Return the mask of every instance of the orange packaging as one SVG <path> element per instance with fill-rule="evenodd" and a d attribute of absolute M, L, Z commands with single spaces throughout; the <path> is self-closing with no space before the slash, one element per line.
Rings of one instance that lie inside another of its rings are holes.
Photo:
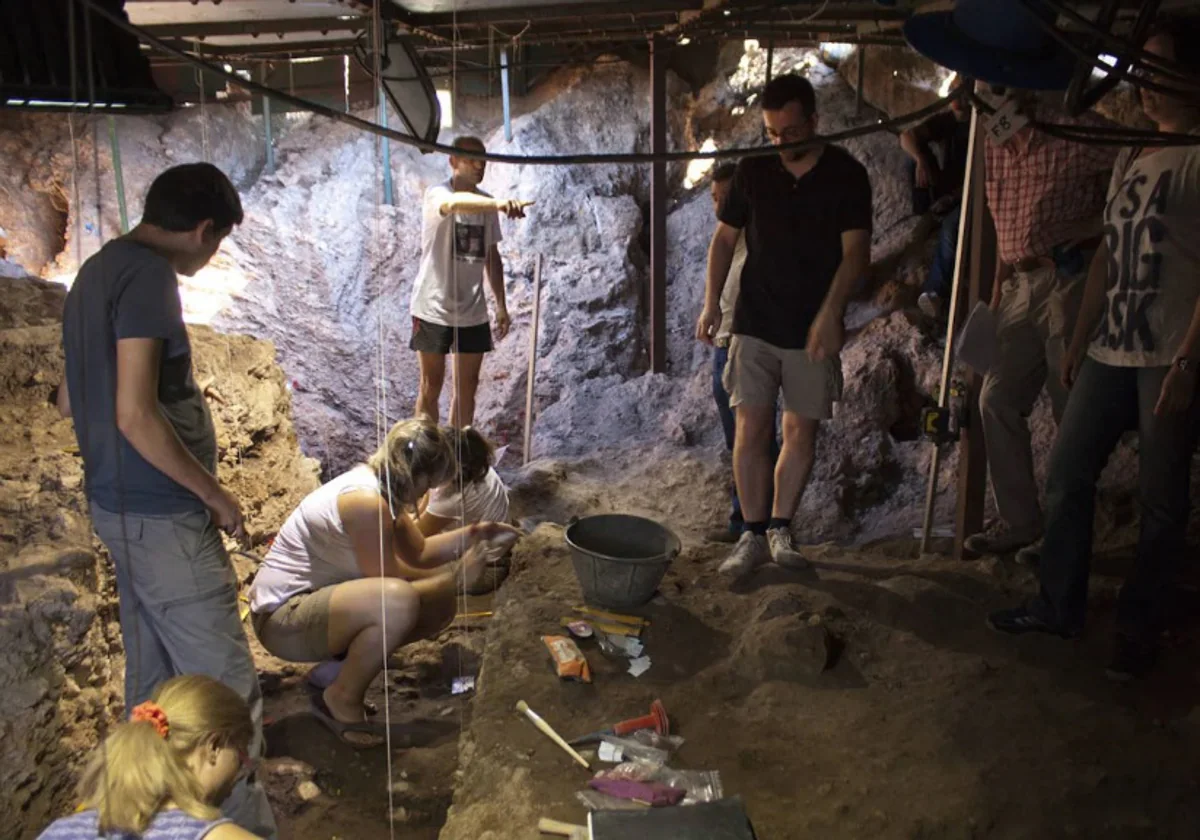
<path fill-rule="evenodd" d="M 563 679 L 570 679 L 590 683 L 591 679 L 590 669 L 585 656 L 573 640 L 569 637 L 558 635 L 541 637 L 547 647 L 555 664 L 557 675 Z"/>

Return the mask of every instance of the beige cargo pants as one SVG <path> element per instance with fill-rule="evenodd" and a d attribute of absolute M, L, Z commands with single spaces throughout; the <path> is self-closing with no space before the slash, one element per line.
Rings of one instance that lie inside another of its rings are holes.
<path fill-rule="evenodd" d="M 1044 386 L 1048 390 L 1056 423 L 1061 419 L 1068 395 L 1060 380 L 1060 365 L 1077 316 L 1085 274 L 1066 276 L 1049 266 L 1016 273 L 1004 282 L 998 314 L 998 355 L 982 386 L 980 406 L 992 491 L 1000 519 L 1011 529 L 1024 532 L 1042 529 L 1042 513 L 1034 470 L 1029 417 Z"/>

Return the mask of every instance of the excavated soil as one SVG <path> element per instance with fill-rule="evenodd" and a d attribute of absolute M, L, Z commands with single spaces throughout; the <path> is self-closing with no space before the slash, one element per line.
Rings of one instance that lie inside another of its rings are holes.
<path fill-rule="evenodd" d="M 734 589 L 714 572 L 721 550 L 689 541 L 651 604 L 637 612 L 652 620 L 645 638 L 653 667 L 639 679 L 585 642 L 595 677 L 592 686 L 558 681 L 540 639 L 581 599 L 560 528 L 546 523 L 516 550 L 516 573 L 503 588 L 487 638 L 478 694 L 462 746 L 462 779 L 441 840 L 534 840 L 539 816 L 585 823 L 584 808 L 573 798 L 590 777 L 513 709 L 521 698 L 568 738 L 645 712 L 654 698 L 664 701 L 675 732 L 687 738 L 673 767 L 720 770 L 727 795 L 742 795 L 760 838 L 862 838 L 1193 837 L 1200 814 L 1196 750 L 1200 745 L 1200 687 L 1193 664 L 1200 649 L 1200 628 L 1194 619 L 1173 636 L 1159 672 L 1145 684 L 1115 688 L 1103 675 L 1118 573 L 1130 560 L 1127 546 L 1098 556 L 1090 633 L 1080 642 L 1001 637 L 984 627 L 986 611 L 1014 603 L 1035 585 L 1030 570 L 1003 562 L 964 565 L 917 561 L 913 544 L 898 541 L 854 551 L 828 544 L 810 550 L 811 570 L 794 573 L 772 567 Z M 827 636 L 830 665 L 825 671 L 815 650 Z M 658 510 L 647 498 L 645 513 Z"/>

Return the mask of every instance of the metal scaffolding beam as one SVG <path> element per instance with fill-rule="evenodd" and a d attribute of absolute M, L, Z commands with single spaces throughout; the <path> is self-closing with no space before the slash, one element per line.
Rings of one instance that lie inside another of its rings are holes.
<path fill-rule="evenodd" d="M 209 21 L 146 25 L 142 29 L 160 38 L 174 37 L 187 39 L 196 38 L 245 35 L 250 36 L 274 35 L 301 32 L 319 32 L 362 31 L 368 28 L 369 21 L 366 17 L 348 16 L 342 17 L 308 18 L 292 18 L 272 20 Z"/>

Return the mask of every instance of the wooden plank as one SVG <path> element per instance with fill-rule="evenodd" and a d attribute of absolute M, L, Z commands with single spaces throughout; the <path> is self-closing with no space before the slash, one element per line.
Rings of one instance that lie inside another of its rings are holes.
<path fill-rule="evenodd" d="M 967 416 L 959 443 L 959 461 L 955 524 L 954 558 L 962 561 L 964 553 L 963 542 L 966 537 L 982 529 L 983 524 L 987 479 L 987 460 L 978 402 L 983 378 L 973 374 L 967 381 Z M 985 185 L 985 141 L 979 143 L 972 163 L 974 180 L 978 187 L 971 211 L 967 294 L 959 300 L 959 323 L 978 301 L 990 300 L 996 265 L 996 233 L 986 204 Z"/>
<path fill-rule="evenodd" d="M 542 258 L 540 253 L 536 256 L 534 279 L 534 294 L 527 375 L 523 460 L 523 464 L 527 465 L 531 459 L 534 394 L 540 309 Z"/>

